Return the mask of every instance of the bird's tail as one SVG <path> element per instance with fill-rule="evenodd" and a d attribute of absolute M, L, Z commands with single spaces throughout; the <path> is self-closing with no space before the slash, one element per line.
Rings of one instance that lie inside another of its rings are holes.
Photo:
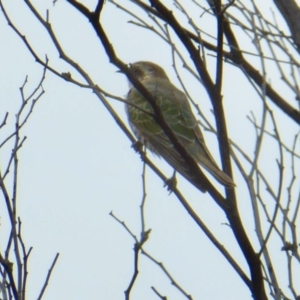
<path fill-rule="evenodd" d="M 218 181 L 223 185 L 229 188 L 233 188 L 235 185 L 235 184 L 231 178 L 225 173 L 219 169 L 219 168 L 214 161 L 212 161 L 208 158 L 206 159 L 201 159 L 200 164 L 203 167 Z"/>

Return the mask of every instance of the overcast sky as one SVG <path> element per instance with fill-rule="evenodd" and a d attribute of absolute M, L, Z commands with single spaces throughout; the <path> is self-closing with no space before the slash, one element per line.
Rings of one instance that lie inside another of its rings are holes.
<path fill-rule="evenodd" d="M 18 192 L 19 212 L 23 225 L 22 233 L 27 247 L 33 247 L 29 266 L 28 299 L 36 299 L 55 255 L 59 252 L 60 256 L 43 299 L 123 299 L 133 271 L 133 238 L 109 215 L 111 211 L 130 228 L 138 238 L 140 233 L 140 205 L 142 197 L 142 163 L 128 139 L 115 123 L 97 97 L 89 90 L 75 86 L 47 72 L 44 86 L 45 93 L 38 102 L 22 133 L 27 139 L 19 153 L 19 173 Z M 193 222 L 174 195 L 169 195 L 162 182 L 151 170 L 147 169 L 146 229 L 152 228 L 151 237 L 144 247 L 154 258 L 163 263 L 175 279 L 193 299 L 252 299 L 248 289 L 224 258 Z M 49 8 L 51 24 L 66 53 L 89 73 L 94 82 L 112 94 L 124 97 L 129 89 L 127 81 L 109 61 L 89 22 L 64 1 L 58 1 L 54 7 L 51 1 L 33 1 L 44 18 Z M 22 41 L 8 25 L 1 12 L 0 17 L 0 57 L 1 61 L 0 82 L 0 122 L 6 112 L 10 112 L 7 126 L 0 131 L 1 142 L 14 128 L 15 115 L 21 102 L 20 87 L 28 75 L 25 93 L 29 94 L 39 81 L 43 70 L 34 60 Z M 127 22 L 133 18 L 119 10 L 107 0 L 103 12 L 103 23 L 119 56 L 127 63 L 142 60 L 152 61 L 162 66 L 176 86 L 180 86 L 173 69 L 170 49 L 157 35 Z M 253 127 L 246 117 L 252 111 L 261 119 L 260 101 L 244 79 L 239 79 L 240 71 L 226 65 L 224 76 L 224 96 L 230 137 L 246 148 L 248 154 L 253 155 L 255 134 Z M 3 0 L 4 4 L 11 19 L 41 57 L 48 56 L 50 65 L 61 72 L 71 72 L 73 78 L 82 80 L 73 69 L 61 60 L 46 32 L 26 6 L 23 0 Z M 193 207 L 248 274 L 248 269 L 232 235 L 225 216 L 207 194 L 200 193 L 179 176 L 178 184 Z M 157 265 L 141 255 L 139 278 L 133 290 L 132 299 L 158 299 L 149 287 L 153 286 L 170 299 L 184 299 L 181 293 L 175 289 Z M 210 102 L 203 88 L 186 71 L 182 71 L 187 87 L 207 118 L 214 125 Z M 249 231 L 254 245 L 258 246 L 254 230 L 246 188 L 241 178 L 236 177 L 238 198 L 245 226 Z M 1 225 L 0 240 L 5 242 L 8 234 L 4 204 L 0 203 Z M 215 158 L 219 162 L 216 139 L 212 133 L 205 132 L 205 139 Z M 112 99 L 108 100 L 127 125 L 124 104 Z M 214 33 L 215 26 L 205 15 L 200 18 L 195 9 L 193 16 L 198 23 L 207 22 L 208 30 Z M 0 152 L 0 166 L 5 165 L 10 154 L 12 143 Z M 149 154 L 168 176 L 172 176 L 172 170 L 165 162 Z M 279 180 L 275 163 L 266 168 L 272 181 Z M 263 1 L 266 14 L 272 15 L 269 9 L 273 1 Z M 278 243 L 277 260 L 279 265 L 283 256 Z M 262 154 L 265 158 L 274 161 L 272 151 Z M 296 132 L 296 125 L 286 122 L 292 132 Z M 140 12 L 131 4 L 131 11 Z M 293 137 L 287 135 L 282 138 L 289 140 Z M 245 48 L 252 47 L 245 40 Z M 270 150 L 274 147 L 270 139 Z M 89 1 L 92 8 L 95 1 Z M 278 120 L 284 117 L 278 113 Z"/>

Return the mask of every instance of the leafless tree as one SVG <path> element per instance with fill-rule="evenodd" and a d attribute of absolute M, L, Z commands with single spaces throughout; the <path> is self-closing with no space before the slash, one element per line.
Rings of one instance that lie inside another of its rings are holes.
<path fill-rule="evenodd" d="M 300 9 L 294 0 L 274 0 L 273 8 L 274 20 L 268 20 L 260 10 L 261 1 L 222 1 L 218 0 L 202 1 L 175 1 L 171 4 L 156 0 L 142 1 L 138 0 L 124 1 L 118 0 L 98 1 L 95 7 L 89 7 L 83 2 L 68 0 L 68 4 L 78 12 L 78 18 L 84 18 L 90 22 L 90 29 L 95 32 L 104 49 L 108 60 L 122 71 L 153 107 L 153 117 L 185 160 L 188 168 L 203 182 L 212 200 L 226 216 L 230 228 L 250 270 L 249 275 L 231 254 L 228 245 L 222 244 L 185 197 L 185 191 L 176 187 L 172 190 L 192 220 L 220 252 L 244 282 L 253 298 L 257 300 L 276 299 L 299 299 L 300 292 L 294 277 L 300 262 L 297 222 L 300 202 L 299 183 L 299 126 L 300 122 L 299 99 L 299 55 Z M 180 144 L 159 113 L 154 96 L 149 93 L 137 79 L 126 62 L 120 59 L 121 49 L 116 49 L 101 18 L 107 6 L 112 4 L 130 18 L 128 26 L 137 26 L 158 36 L 170 47 L 174 71 L 198 114 L 199 122 L 204 129 L 217 137 L 223 170 L 233 178 L 237 185 L 235 189 L 226 189 L 221 193 L 209 180 Z M 24 0 L 28 7 L 48 34 L 62 59 L 73 68 L 71 72 L 60 72 L 45 59 L 39 56 L 20 28 L 17 28 L 5 9 L 5 1 L 0 1 L 5 18 L 39 64 L 62 79 L 81 87 L 92 90 L 130 141 L 135 145 L 136 141 L 126 123 L 112 107 L 111 102 L 116 100 L 126 102 L 123 98 L 108 92 L 98 85 L 83 67 L 72 59 L 64 49 L 51 25 L 48 11 L 45 18 L 29 0 Z M 226 107 L 225 96 L 227 70 L 233 70 L 256 95 L 255 104 L 260 106 L 260 115 L 251 112 L 248 119 L 257 135 L 250 151 L 230 137 L 227 112 L 231 107 Z M 187 299 L 194 299 L 170 273 L 164 265 L 146 251 L 145 246 L 151 235 L 145 225 L 144 204 L 147 195 L 143 192 L 141 206 L 141 232 L 139 237 L 127 226 L 126 222 L 111 212 L 112 217 L 123 226 L 134 240 L 134 259 L 133 274 L 125 293 L 125 299 L 129 299 L 139 273 L 139 262 L 141 253 L 157 265 Z M 213 109 L 214 123 L 212 124 L 193 100 L 182 78 L 183 68 L 194 77 L 207 94 Z M 5 279 L 2 283 L 9 284 L 16 300 L 23 283 L 15 284 L 7 254 L 1 257 L 1 273 Z M 135 147 L 145 165 L 149 167 L 166 183 L 167 177 L 140 147 Z M 16 225 L 16 215 L 12 215 L 12 236 L 8 242 L 23 245 L 22 239 L 18 239 L 21 227 Z M 17 162 L 17 151 L 22 144 L 18 127 L 14 133 L 16 144 L 7 169 Z M 215 23 L 215 34 L 198 20 L 192 17 L 192 12 Z M 285 270 L 278 269 L 275 261 L 278 251 L 285 253 Z M 243 215 L 251 213 L 256 224 L 250 229 L 243 223 Z M 238 211 L 240 201 L 250 201 L 251 212 Z M 5 187 L 3 183 L 7 171 L 1 171 L 1 187 L 5 199 Z M 160 299 L 168 299 L 153 286 L 153 293 Z M 279 21 L 286 22 L 290 32 L 281 29 Z M 242 186 L 247 186 L 247 195 L 239 192 Z M 283 286 L 281 277 L 288 282 L 288 287 Z M 270 170 L 277 170 L 276 181 Z M 281 245 L 279 249 L 273 244 L 274 240 Z M 30 254 L 23 249 L 25 258 Z M 144 190 L 147 181 L 143 176 Z M 254 238 L 249 231 L 257 233 Z"/>
<path fill-rule="evenodd" d="M 23 130 L 34 109 L 37 102 L 44 95 L 43 84 L 45 79 L 46 69 L 45 67 L 40 80 L 32 91 L 28 91 L 27 86 L 27 76 L 20 90 L 20 104 L 15 116 L 5 112 L 0 128 L 2 130 L 7 128 L 12 131 L 5 134 L 0 143 L 1 153 L 7 154 L 6 164 L 1 165 L 0 178 L 0 183 L 2 198 L 5 203 L 6 210 L 6 214 L 2 213 L 2 218 L 6 220 L 5 215 L 7 216 L 8 225 L 6 244 L 1 250 L 0 255 L 0 287 L 1 299 L 25 299 L 29 268 L 28 266 L 32 247 L 27 247 L 22 235 L 22 223 L 21 219 L 18 215 L 18 188 L 19 166 L 19 152 L 27 138 L 23 134 Z M 40 293 L 37 299 L 41 300 L 47 285 L 53 268 L 58 258 L 58 253 L 53 262 Z M 15 126 L 8 126 L 12 124 Z"/>

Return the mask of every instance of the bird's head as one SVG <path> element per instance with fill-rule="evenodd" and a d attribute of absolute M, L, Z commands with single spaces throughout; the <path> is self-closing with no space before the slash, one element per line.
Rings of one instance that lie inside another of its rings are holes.
<path fill-rule="evenodd" d="M 164 70 L 158 65 L 151 62 L 145 61 L 140 61 L 132 64 L 130 66 L 131 69 L 135 75 L 141 82 L 149 79 L 156 79 L 160 78 L 161 79 L 165 79 L 169 80 Z"/>

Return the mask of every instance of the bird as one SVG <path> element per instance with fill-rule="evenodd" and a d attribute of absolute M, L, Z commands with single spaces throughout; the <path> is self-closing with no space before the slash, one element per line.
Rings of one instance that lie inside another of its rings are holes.
<path fill-rule="evenodd" d="M 206 145 L 198 122 L 192 111 L 190 104 L 185 94 L 172 84 L 163 68 L 153 62 L 145 61 L 139 61 L 129 65 L 132 72 L 143 86 L 150 92 L 162 114 L 163 118 L 179 142 L 186 150 L 196 163 L 207 170 L 218 181 L 227 188 L 233 188 L 235 185 L 232 179 L 220 169 L 210 153 Z M 203 184 L 199 184 L 199 178 L 196 180 L 187 167 L 187 163 L 176 149 L 173 144 L 153 116 L 153 109 L 151 105 L 141 93 L 129 82 L 129 90 L 126 101 L 125 108 L 129 121 L 130 126 L 138 141 L 149 149 L 158 156 L 166 160 L 172 167 L 201 191 L 206 193 L 206 189 Z"/>

